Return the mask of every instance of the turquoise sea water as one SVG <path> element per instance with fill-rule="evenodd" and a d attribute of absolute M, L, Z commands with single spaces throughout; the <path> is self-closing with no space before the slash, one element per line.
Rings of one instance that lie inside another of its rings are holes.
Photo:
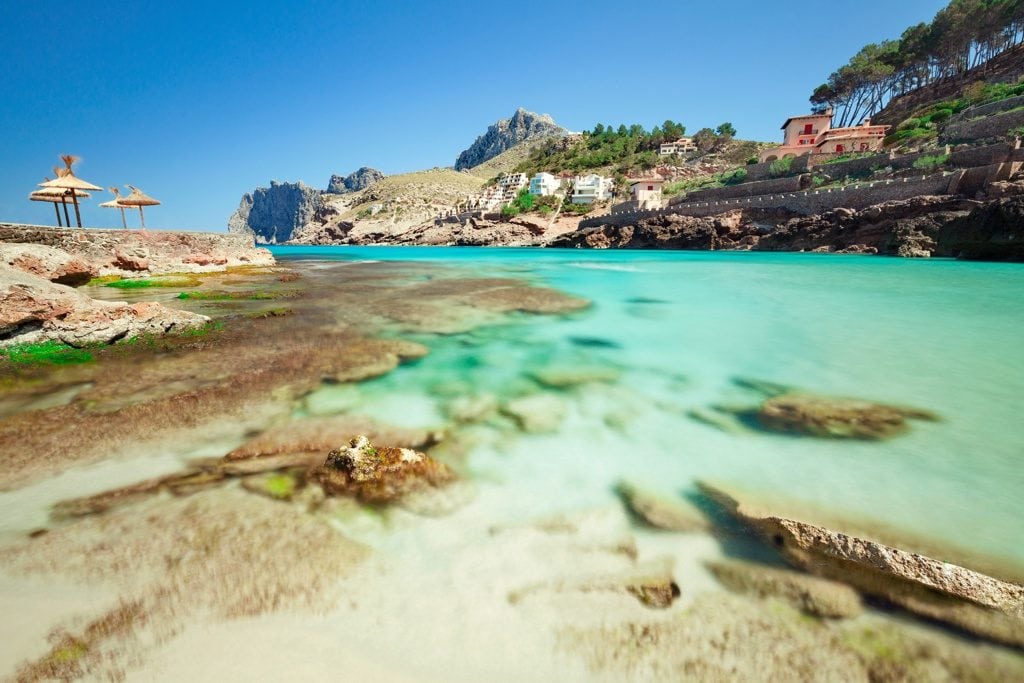
<path fill-rule="evenodd" d="M 526 437 L 534 458 L 502 475 L 529 478 L 534 498 L 518 496 L 508 504 L 522 513 L 566 509 L 608 500 L 612 484 L 622 476 L 668 490 L 688 490 L 696 479 L 724 480 L 821 504 L 839 513 L 867 516 L 970 548 L 1024 561 L 1024 392 L 1024 269 L 1021 265 L 800 254 L 363 247 L 274 247 L 278 259 L 427 261 L 489 276 L 522 278 L 592 300 L 592 309 L 563 318 L 539 317 L 484 333 L 423 338 L 432 354 L 360 388 L 385 420 L 429 424 L 439 414 L 445 382 L 460 381 L 479 391 L 499 391 L 539 364 L 616 366 L 624 372 L 618 386 L 584 396 L 556 435 Z M 915 406 L 939 413 L 941 423 L 914 422 L 910 433 L 884 442 L 854 442 L 761 434 L 729 434 L 692 419 L 687 412 L 715 404 L 756 403 L 757 398 L 734 385 L 735 377 L 768 380 L 811 391 Z"/>

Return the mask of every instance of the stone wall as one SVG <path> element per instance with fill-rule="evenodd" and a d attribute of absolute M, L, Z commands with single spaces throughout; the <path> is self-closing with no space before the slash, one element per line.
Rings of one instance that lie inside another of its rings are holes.
<path fill-rule="evenodd" d="M 989 103 L 972 106 L 950 117 L 949 124 L 970 120 L 982 116 L 988 116 L 1013 109 L 1019 107 L 1024 106 L 1024 95 Z"/>
<path fill-rule="evenodd" d="M 1024 107 L 995 115 L 947 124 L 940 137 L 943 140 L 952 142 L 981 140 L 1004 136 L 1012 129 L 1024 126 Z"/>
<path fill-rule="evenodd" d="M 643 218 L 654 216 L 676 214 L 692 216 L 710 216 L 734 210 L 751 209 L 782 209 L 804 215 L 812 215 L 841 207 L 859 209 L 889 201 L 908 199 L 919 196 L 948 194 L 951 182 L 960 178 L 952 174 L 942 173 L 936 175 L 853 184 L 839 188 L 810 190 L 798 192 L 679 204 L 657 211 L 641 211 L 598 216 L 580 221 L 579 228 L 607 225 L 630 225 Z"/>
<path fill-rule="evenodd" d="M 852 176 L 866 175 L 878 168 L 884 168 L 892 164 L 895 155 L 889 153 L 884 153 L 854 158 L 840 162 L 830 163 L 821 163 L 814 166 L 815 172 L 827 175 L 832 178 L 837 179 Z"/>
<path fill-rule="evenodd" d="M 0 223 L 0 242 L 40 244 L 57 248 L 78 256 L 97 266 L 100 274 L 154 274 L 172 272 L 205 272 L 221 270 L 231 266 L 254 265 L 271 265 L 275 261 L 268 250 L 254 247 L 252 235 L 221 233 L 60 228 L 8 223 Z"/>
<path fill-rule="evenodd" d="M 1004 163 L 1012 160 L 1020 145 L 1019 140 L 1012 143 L 1002 142 L 990 145 L 978 147 L 968 147 L 950 152 L 949 164 L 958 168 L 969 168 Z"/>
<path fill-rule="evenodd" d="M 714 201 L 731 198 L 755 196 L 799 191 L 807 186 L 810 182 L 810 176 L 802 174 L 797 176 L 750 182 L 692 192 L 683 197 L 674 199 L 672 204 L 689 203 L 696 201 Z"/>

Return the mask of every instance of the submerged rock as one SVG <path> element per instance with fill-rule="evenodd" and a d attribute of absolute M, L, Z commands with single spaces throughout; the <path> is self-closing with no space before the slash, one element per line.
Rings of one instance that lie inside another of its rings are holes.
<path fill-rule="evenodd" d="M 666 614 L 652 614 L 619 620 L 605 619 L 597 625 L 568 625 L 559 630 L 558 647 L 565 652 L 582 658 L 598 680 L 793 681 L 858 681 L 884 683 L 899 681 L 966 681 L 1019 680 L 1024 674 L 1024 658 L 1003 649 L 966 642 L 950 635 L 869 615 L 853 620 L 824 623 L 810 619 L 786 605 L 768 606 L 759 600 L 722 593 L 704 593 L 684 610 Z"/>
<path fill-rule="evenodd" d="M 667 531 L 684 532 L 705 531 L 710 527 L 706 518 L 696 507 L 681 498 L 669 498 L 641 488 L 627 482 L 621 482 L 616 486 L 616 491 L 631 512 L 650 526 Z"/>
<path fill-rule="evenodd" d="M 907 419 L 937 421 L 937 416 L 930 412 L 913 408 L 887 405 L 856 399 L 821 396 L 810 394 L 793 392 L 767 399 L 761 406 L 757 416 L 761 425 L 772 431 L 806 434 L 812 436 L 836 438 L 875 439 L 889 438 L 908 430 Z"/>
<path fill-rule="evenodd" d="M 531 596 L 548 593 L 624 593 L 632 596 L 645 606 L 657 609 L 668 608 L 680 594 L 680 590 L 672 575 L 672 563 L 668 557 L 649 563 L 638 565 L 622 572 L 536 584 L 511 592 L 508 596 L 509 603 L 516 604 Z"/>
<path fill-rule="evenodd" d="M 845 584 L 800 573 L 737 560 L 720 560 L 706 563 L 707 568 L 724 586 L 738 593 L 777 598 L 812 616 L 831 618 L 853 617 L 862 613 L 863 607 L 858 593 Z"/>
<path fill-rule="evenodd" d="M 532 433 L 545 433 L 557 431 L 565 417 L 566 409 L 565 402 L 559 397 L 549 393 L 539 393 L 510 400 L 502 408 L 502 412 L 514 418 L 524 431 Z"/>
<path fill-rule="evenodd" d="M 331 451 L 323 465 L 310 471 L 310 478 L 321 484 L 328 495 L 342 495 L 354 497 L 362 502 L 378 504 L 394 502 L 404 496 L 431 488 L 437 489 L 455 481 L 456 476 L 447 466 L 422 453 L 406 448 L 375 447 L 364 435 L 352 439 L 346 447 Z"/>
<path fill-rule="evenodd" d="M 922 617 L 941 621 L 973 634 L 1013 646 L 1024 647 L 1024 586 L 995 578 L 970 569 L 881 543 L 866 537 L 851 535 L 822 526 L 778 515 L 770 510 L 743 501 L 742 495 L 700 482 L 700 489 L 727 512 L 777 551 L 791 564 L 818 576 L 848 584 L 866 595 L 883 599 Z"/>
<path fill-rule="evenodd" d="M 613 382 L 620 378 L 621 370 L 608 366 L 576 366 L 568 365 L 566 366 L 555 366 L 543 368 L 530 374 L 536 381 L 545 386 L 557 389 L 568 388 L 583 384 Z"/>

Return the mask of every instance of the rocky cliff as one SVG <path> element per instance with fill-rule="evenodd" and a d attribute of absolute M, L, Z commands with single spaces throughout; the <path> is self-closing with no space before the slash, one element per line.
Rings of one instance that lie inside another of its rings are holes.
<path fill-rule="evenodd" d="M 228 232 L 253 235 L 258 243 L 277 244 L 290 240 L 294 231 L 310 223 L 324 206 L 321 192 L 302 183 L 282 183 L 272 180 L 269 188 L 258 188 L 251 193 L 243 195 L 239 208 L 228 220 Z"/>
<path fill-rule="evenodd" d="M 569 132 L 555 123 L 553 119 L 546 114 L 537 114 L 518 108 L 510 119 L 503 119 L 490 126 L 484 134 L 478 137 L 472 145 L 458 156 L 455 165 L 456 170 L 469 169 L 485 162 L 526 140 L 565 135 Z"/>
<path fill-rule="evenodd" d="M 553 240 L 549 246 L 562 247 L 617 248 L 651 248 L 703 250 L 812 251 L 818 252 L 882 254 L 913 257 L 950 254 L 947 244 L 949 237 L 941 238 L 947 226 L 966 217 L 979 206 L 980 202 L 949 196 L 923 196 L 911 199 L 882 203 L 859 211 L 843 208 L 811 216 L 795 216 L 784 211 L 764 209 L 738 209 L 709 217 L 696 217 L 670 214 L 641 218 L 633 225 L 608 225 L 585 228 Z"/>
<path fill-rule="evenodd" d="M 367 188 L 385 177 L 381 171 L 370 167 L 363 167 L 347 176 L 332 175 L 328 185 L 327 192 L 333 194 L 343 194 L 351 192 L 357 192 Z"/>

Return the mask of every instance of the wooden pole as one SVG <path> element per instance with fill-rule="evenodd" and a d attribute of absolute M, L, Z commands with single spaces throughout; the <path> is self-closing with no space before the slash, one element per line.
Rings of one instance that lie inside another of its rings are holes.
<path fill-rule="evenodd" d="M 61 202 L 63 206 L 65 218 L 65 224 L 67 227 L 71 227 L 70 220 L 66 203 L 66 199 L 63 195 L 61 198 Z"/>
<path fill-rule="evenodd" d="M 123 207 L 119 207 L 119 208 L 122 218 L 123 229 L 127 229 L 125 214 L 124 208 Z"/>
<path fill-rule="evenodd" d="M 62 227 L 59 208 L 57 205 L 57 202 L 53 202 L 54 207 L 57 220 L 58 227 Z"/>
<path fill-rule="evenodd" d="M 72 197 L 74 205 L 76 216 L 77 227 L 81 228 L 82 226 L 80 215 L 79 205 L 77 201 L 77 192 L 72 191 Z"/>
<path fill-rule="evenodd" d="M 144 217 L 143 208 L 141 204 L 139 207 L 140 213 L 140 217 L 141 227 L 144 231 L 145 228 Z"/>

